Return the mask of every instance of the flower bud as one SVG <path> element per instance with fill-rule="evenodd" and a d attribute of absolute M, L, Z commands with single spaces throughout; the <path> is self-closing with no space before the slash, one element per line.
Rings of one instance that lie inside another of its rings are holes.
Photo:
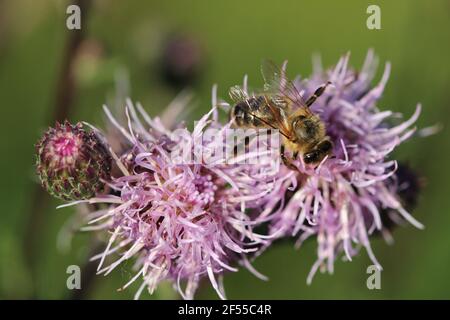
<path fill-rule="evenodd" d="M 104 144 L 94 132 L 87 132 L 81 123 L 73 125 L 66 121 L 64 124 L 56 123 L 55 128 L 50 128 L 36 145 L 37 155 L 37 172 L 40 178 L 42 185 L 51 195 L 64 200 L 78 200 L 91 198 L 104 189 L 104 181 L 110 179 L 111 163 L 111 158 Z"/>

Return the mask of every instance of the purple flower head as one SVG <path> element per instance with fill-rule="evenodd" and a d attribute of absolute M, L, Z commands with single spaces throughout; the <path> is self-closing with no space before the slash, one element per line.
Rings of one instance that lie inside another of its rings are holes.
<path fill-rule="evenodd" d="M 151 293 L 162 280 L 170 279 L 183 298 L 192 299 L 200 280 L 206 276 L 221 298 L 226 298 L 220 277 L 224 271 L 237 271 L 235 264 L 240 263 L 259 276 L 248 262 L 244 254 L 257 250 L 256 244 L 266 243 L 265 237 L 252 232 L 252 226 L 256 223 L 245 214 L 245 208 L 252 205 L 260 196 L 261 189 L 250 186 L 258 184 L 247 176 L 238 165 L 193 163 L 174 163 L 173 151 L 180 145 L 191 152 L 198 147 L 198 140 L 207 149 L 219 139 L 208 141 L 200 137 L 207 127 L 217 127 L 223 135 L 224 129 L 217 122 L 217 112 L 214 108 L 196 124 L 192 132 L 188 132 L 186 128 L 177 128 L 186 134 L 178 135 L 164 127 L 159 119 L 151 119 L 139 105 L 138 110 L 147 124 L 142 123 L 132 103 L 128 102 L 127 112 L 128 120 L 128 130 L 120 126 L 105 107 L 106 113 L 128 141 L 129 149 L 121 155 L 113 154 L 121 174 L 109 181 L 110 194 L 90 199 L 89 203 L 102 203 L 108 205 L 89 215 L 89 225 L 83 230 L 109 230 L 111 235 L 105 251 L 92 259 L 99 259 L 98 273 L 107 275 L 123 262 L 131 258 L 136 260 L 135 267 L 138 273 L 122 288 L 124 289 L 141 276 L 143 282 L 136 295 L 137 299 L 145 287 Z M 119 259 L 106 266 L 106 258 L 113 253 L 119 253 Z"/>
<path fill-rule="evenodd" d="M 317 88 L 328 81 L 332 83 L 312 106 L 312 111 L 318 115 L 325 124 L 327 133 L 334 145 L 332 155 L 327 157 L 318 165 L 306 165 L 300 156 L 292 162 L 298 170 L 290 170 L 283 166 L 273 181 L 272 190 L 265 199 L 264 215 L 271 213 L 270 233 L 278 237 L 293 236 L 298 238 L 297 246 L 310 236 L 315 236 L 318 243 L 318 258 L 311 271 L 307 281 L 311 282 L 313 276 L 319 267 L 332 273 L 335 261 L 342 252 L 349 261 L 355 256 L 361 246 L 365 247 L 373 263 L 381 268 L 370 247 L 369 236 L 375 232 L 383 229 L 382 214 L 388 210 L 397 214 L 418 228 L 424 227 L 403 208 L 399 195 L 399 185 L 394 181 L 398 163 L 389 156 L 395 148 L 414 134 L 415 128 L 410 128 L 418 118 L 421 108 L 419 104 L 411 118 L 393 127 L 390 120 L 398 116 L 390 111 L 379 111 L 377 103 L 382 94 L 390 72 L 390 64 L 386 65 L 381 81 L 371 89 L 370 84 L 375 72 L 375 64 L 373 55 L 370 51 L 361 71 L 357 72 L 348 67 L 349 55 L 344 56 L 333 69 L 324 71 L 318 66 L 310 79 L 301 80 L 297 78 L 294 84 L 300 93 L 306 98 L 312 95 Z"/>

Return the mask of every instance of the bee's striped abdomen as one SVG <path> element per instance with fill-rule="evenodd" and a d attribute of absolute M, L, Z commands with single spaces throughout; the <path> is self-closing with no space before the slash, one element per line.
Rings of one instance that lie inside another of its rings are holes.
<path fill-rule="evenodd" d="M 237 126 L 242 127 L 253 127 L 258 128 L 263 127 L 267 127 L 267 124 L 264 122 L 271 122 L 271 119 L 269 119 L 270 113 L 265 109 L 268 109 L 265 98 L 262 96 L 257 97 L 253 97 L 238 103 L 232 108 L 231 113 L 231 117 L 234 121 Z"/>

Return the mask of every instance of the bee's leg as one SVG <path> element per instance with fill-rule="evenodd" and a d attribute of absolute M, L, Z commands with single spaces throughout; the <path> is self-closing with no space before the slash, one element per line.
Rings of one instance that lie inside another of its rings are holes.
<path fill-rule="evenodd" d="M 298 170 L 298 168 L 293 164 L 291 159 L 287 158 L 285 154 L 285 147 L 282 143 L 280 150 L 281 148 L 280 152 L 281 158 L 283 162 L 289 169 L 294 170 Z M 294 158 L 296 158 L 295 156 Z"/>
<path fill-rule="evenodd" d="M 323 85 L 316 89 L 314 93 L 307 99 L 306 104 L 309 107 L 315 102 L 317 98 L 321 96 L 324 92 L 327 86 L 331 84 L 331 82 L 327 81 L 327 83 Z"/>

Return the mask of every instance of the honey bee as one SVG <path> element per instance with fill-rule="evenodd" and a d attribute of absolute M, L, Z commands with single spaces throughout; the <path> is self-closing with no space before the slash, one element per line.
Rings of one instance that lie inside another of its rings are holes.
<path fill-rule="evenodd" d="M 285 149 L 291 151 L 294 161 L 300 152 L 305 164 L 318 164 L 328 155 L 332 153 L 333 145 L 326 133 L 325 125 L 318 116 L 311 111 L 310 107 L 325 91 L 330 82 L 328 82 L 316 89 L 314 93 L 305 101 L 292 82 L 284 76 L 284 70 L 278 67 L 272 61 L 264 61 L 261 70 L 265 83 L 263 92 L 259 94 L 250 96 L 238 86 L 232 87 L 228 93 L 235 103 L 230 110 L 230 120 L 235 127 L 246 128 L 267 128 L 278 129 L 282 136 L 281 157 L 284 163 L 293 170 L 295 167 L 285 154 Z"/>

